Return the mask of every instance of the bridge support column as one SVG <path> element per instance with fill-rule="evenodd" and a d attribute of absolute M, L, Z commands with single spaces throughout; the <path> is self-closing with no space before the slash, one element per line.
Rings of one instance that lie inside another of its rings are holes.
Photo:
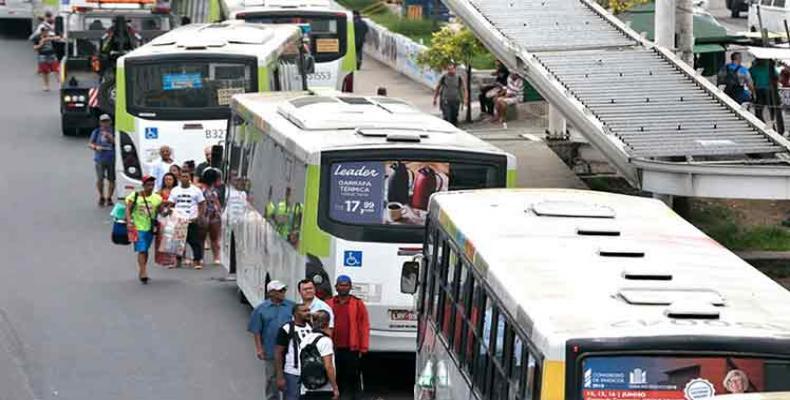
<path fill-rule="evenodd" d="M 689 197 L 668 195 L 668 194 L 653 193 L 652 197 L 661 201 L 671 208 L 679 215 L 684 218 L 688 218 L 690 214 L 690 201 Z"/>
<path fill-rule="evenodd" d="M 565 139 L 567 135 L 567 121 L 557 108 L 550 103 L 549 102 L 548 118 L 549 122 L 548 131 L 548 139 L 554 140 L 558 140 Z"/>
<path fill-rule="evenodd" d="M 655 5 L 654 22 L 655 30 L 654 39 L 655 43 L 668 49 L 675 49 L 676 0 L 656 0 Z"/>

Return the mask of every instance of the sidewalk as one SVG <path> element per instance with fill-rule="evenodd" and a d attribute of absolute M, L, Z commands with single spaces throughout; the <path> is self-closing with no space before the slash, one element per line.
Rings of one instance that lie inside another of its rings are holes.
<path fill-rule="evenodd" d="M 519 110 L 518 120 L 508 122 L 508 128 L 504 129 L 501 125 L 479 120 L 479 110 L 475 100 L 472 107 L 474 123 L 462 124 L 461 128 L 516 156 L 518 161 L 518 187 L 545 188 L 569 188 L 586 189 L 586 185 L 578 178 L 546 144 L 542 139 L 545 135 L 547 124 L 545 113 L 541 105 L 523 105 Z M 378 87 L 386 87 L 389 96 L 404 99 L 425 112 L 440 116 L 442 111 L 432 105 L 433 91 L 396 72 L 373 58 L 365 56 L 362 69 L 355 74 L 355 93 L 363 95 L 375 95 Z M 461 114 L 461 118 L 465 117 L 465 109 Z"/>

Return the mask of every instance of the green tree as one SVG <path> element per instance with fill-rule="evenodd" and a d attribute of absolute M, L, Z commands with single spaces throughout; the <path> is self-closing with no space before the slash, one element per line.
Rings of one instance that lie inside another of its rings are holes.
<path fill-rule="evenodd" d="M 631 7 L 649 2 L 649 0 L 598 0 L 598 3 L 602 6 L 611 10 L 615 14 L 617 14 L 626 11 L 631 8 Z"/>
<path fill-rule="evenodd" d="M 443 70 L 448 65 L 453 62 L 464 66 L 466 71 L 466 87 L 467 93 L 471 93 L 472 62 L 474 57 L 484 52 L 485 49 L 480 42 L 468 28 L 464 27 L 459 28 L 450 26 L 446 26 L 438 31 L 433 33 L 430 47 L 417 56 L 417 63 L 435 70 Z M 466 122 L 472 122 L 470 103 L 471 105 L 471 96 L 467 96 L 465 107 L 466 107 Z"/>

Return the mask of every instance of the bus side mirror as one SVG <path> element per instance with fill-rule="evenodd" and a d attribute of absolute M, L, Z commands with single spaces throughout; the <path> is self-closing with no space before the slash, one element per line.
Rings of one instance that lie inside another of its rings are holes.
<path fill-rule="evenodd" d="M 221 145 L 214 145 L 211 149 L 211 167 L 217 168 L 221 169 L 223 160 L 224 152 L 224 147 Z"/>
<path fill-rule="evenodd" d="M 304 73 L 307 75 L 314 74 L 315 72 L 315 59 L 312 55 L 308 54 L 306 54 L 304 58 Z"/>
<path fill-rule="evenodd" d="M 403 294 L 414 294 L 417 290 L 419 269 L 420 267 L 420 261 L 408 261 L 403 263 L 401 275 L 400 290 Z"/>

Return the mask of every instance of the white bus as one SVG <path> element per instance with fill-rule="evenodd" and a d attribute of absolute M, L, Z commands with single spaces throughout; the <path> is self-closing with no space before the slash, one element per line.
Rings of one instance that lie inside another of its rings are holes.
<path fill-rule="evenodd" d="M 428 198 L 437 191 L 504 186 L 515 182 L 515 158 L 440 119 L 423 113 L 407 103 L 393 98 L 344 96 L 336 93 L 326 96 L 299 94 L 262 94 L 233 96 L 233 114 L 225 152 L 225 175 L 228 180 L 224 218 L 223 262 L 236 277 L 240 292 L 254 306 L 265 300 L 265 283 L 275 279 L 289 284 L 289 296 L 297 297 L 297 281 L 307 278 L 314 280 L 321 298 L 332 295 L 336 276 L 348 274 L 354 282 L 354 294 L 365 300 L 369 311 L 371 327 L 371 351 L 413 352 L 416 332 L 412 296 L 400 293 L 397 284 L 402 263 L 421 251 Z"/>
<path fill-rule="evenodd" d="M 22 20 L 33 21 L 33 5 L 31 0 L 0 0 L 0 21 L 7 20 Z"/>
<path fill-rule="evenodd" d="M 328 87 L 345 92 L 353 92 L 353 82 L 356 65 L 355 33 L 352 13 L 336 4 L 333 0 L 220 0 L 222 13 L 225 19 L 240 19 L 251 23 L 284 24 L 296 23 L 304 24 L 310 45 L 310 50 L 316 60 L 316 71 L 308 76 L 309 87 Z"/>
<path fill-rule="evenodd" d="M 418 344 L 415 399 L 487 399 L 598 400 L 621 399 L 708 399 L 726 393 L 786 391 L 790 389 L 790 293 L 689 224 L 658 200 L 589 191 L 539 189 L 531 190 L 485 190 L 435 194 L 431 200 L 422 262 L 403 267 L 401 286 L 409 294 L 418 289 Z"/>
<path fill-rule="evenodd" d="M 310 68 L 305 58 L 300 29 L 295 26 L 266 26 L 239 22 L 227 23 L 187 25 L 162 35 L 118 60 L 116 76 L 116 102 L 115 125 L 117 136 L 116 168 L 118 180 L 118 195 L 122 196 L 137 187 L 147 165 L 158 159 L 158 150 L 163 144 L 174 148 L 174 158 L 179 163 L 189 160 L 200 162 L 204 159 L 203 150 L 206 146 L 224 143 L 230 110 L 229 106 L 232 95 L 239 93 L 306 89 L 305 75 L 302 71 Z"/>

